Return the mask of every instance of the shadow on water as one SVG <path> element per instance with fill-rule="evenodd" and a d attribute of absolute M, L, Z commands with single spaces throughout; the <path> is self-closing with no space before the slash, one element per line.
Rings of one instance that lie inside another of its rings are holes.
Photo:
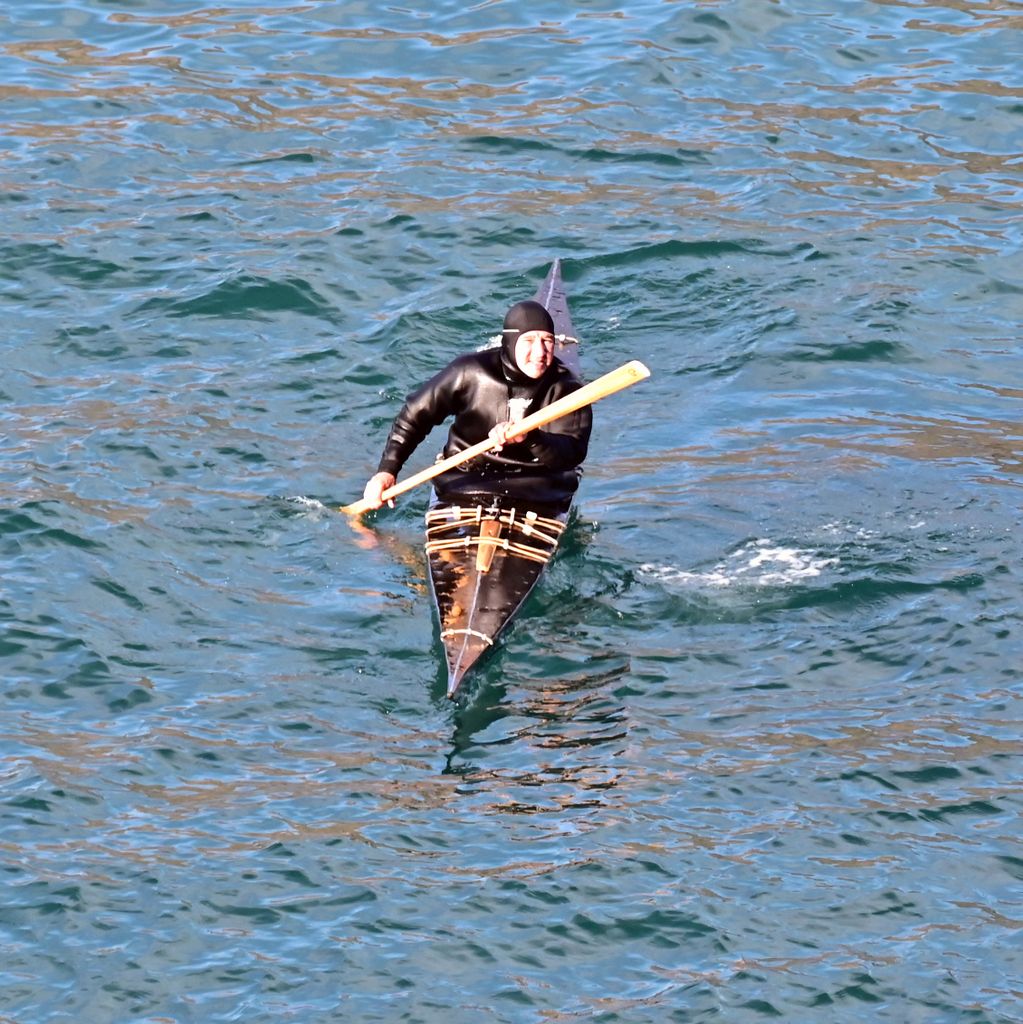
<path fill-rule="evenodd" d="M 485 813 L 534 813 L 584 811 L 603 805 L 621 776 L 620 756 L 629 736 L 629 713 L 615 686 L 627 673 L 628 665 L 617 664 L 602 671 L 590 666 L 573 674 L 544 672 L 525 679 L 491 682 L 452 712 L 453 728 L 443 774 L 458 776 L 462 794 L 484 801 L 478 808 Z M 580 827 L 562 820 L 563 828 Z"/>

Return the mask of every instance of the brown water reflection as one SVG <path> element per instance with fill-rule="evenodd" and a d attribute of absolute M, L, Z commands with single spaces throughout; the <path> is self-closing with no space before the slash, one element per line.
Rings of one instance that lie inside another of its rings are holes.
<path fill-rule="evenodd" d="M 6 148 L 0 148 L 4 302 L 2 537 L 9 564 L 0 588 L 4 897 L 0 910 L 5 1012 L 13 1020 L 408 1020 L 759 1019 L 858 1024 L 864 1019 L 1009 1019 L 1020 907 L 1018 502 L 1006 500 L 1020 480 L 1020 82 L 1013 49 L 1022 17 L 1008 0 L 758 3 L 421 6 L 25 2 L 4 23 Z M 419 550 L 421 519 L 411 499 L 360 541 L 328 511 L 357 493 L 400 396 L 464 344 L 555 255 L 562 255 L 593 368 L 649 359 L 651 390 L 600 415 L 579 505 L 589 535 L 568 539 L 531 608 L 462 706 L 443 700 Z"/>
<path fill-rule="evenodd" d="M 1023 434 L 1019 421 L 979 418 L 946 420 L 927 416 L 894 415 L 876 417 L 851 416 L 842 418 L 796 419 L 774 421 L 777 426 L 799 426 L 800 443 L 846 453 L 851 450 L 886 461 L 893 458 L 905 458 L 924 461 L 980 461 L 990 464 L 1000 473 L 1013 476 L 1023 472 Z M 815 434 L 811 429 L 822 427 L 838 428 L 842 436 Z"/>

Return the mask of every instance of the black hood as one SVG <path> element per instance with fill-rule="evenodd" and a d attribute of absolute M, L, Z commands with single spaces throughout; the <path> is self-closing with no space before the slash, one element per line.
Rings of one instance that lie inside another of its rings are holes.
<path fill-rule="evenodd" d="M 554 370 L 554 360 L 544 375 L 537 381 L 520 371 L 515 359 L 515 346 L 520 334 L 532 331 L 544 331 L 554 334 L 554 323 L 549 313 L 543 305 L 533 300 L 526 300 L 517 303 L 510 308 L 505 317 L 502 333 L 501 356 L 503 374 L 509 382 L 519 385 L 537 385 L 548 377 Z"/>

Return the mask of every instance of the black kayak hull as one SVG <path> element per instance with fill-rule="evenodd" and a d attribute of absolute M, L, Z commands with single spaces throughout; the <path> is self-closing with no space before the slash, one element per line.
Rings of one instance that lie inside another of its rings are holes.
<path fill-rule="evenodd" d="M 430 569 L 430 577 L 448 669 L 447 696 L 454 698 L 468 670 L 492 650 L 498 638 L 518 612 L 556 551 L 569 514 L 543 515 L 532 509 L 505 507 L 496 504 L 459 506 L 436 500 L 427 513 L 427 553 Z"/>

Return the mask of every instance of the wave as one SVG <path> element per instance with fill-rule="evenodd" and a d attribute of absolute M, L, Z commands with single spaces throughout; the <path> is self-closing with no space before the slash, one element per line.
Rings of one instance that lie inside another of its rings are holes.
<path fill-rule="evenodd" d="M 837 571 L 841 564 L 839 559 L 795 547 L 785 547 L 766 539 L 757 539 L 744 544 L 727 557 L 708 569 L 692 571 L 669 565 L 647 563 L 638 567 L 641 574 L 663 583 L 690 585 L 700 588 L 724 588 L 737 586 L 758 587 L 783 587 L 817 578 L 829 570 Z"/>
<path fill-rule="evenodd" d="M 208 291 L 200 295 L 182 299 L 151 298 L 138 307 L 137 313 L 159 313 L 172 318 L 197 317 L 215 317 L 231 319 L 261 319 L 272 313 L 294 313 L 326 320 L 333 323 L 337 320 L 336 308 L 308 282 L 300 278 L 285 278 L 280 280 L 249 274 L 241 274 L 222 281 Z"/>

